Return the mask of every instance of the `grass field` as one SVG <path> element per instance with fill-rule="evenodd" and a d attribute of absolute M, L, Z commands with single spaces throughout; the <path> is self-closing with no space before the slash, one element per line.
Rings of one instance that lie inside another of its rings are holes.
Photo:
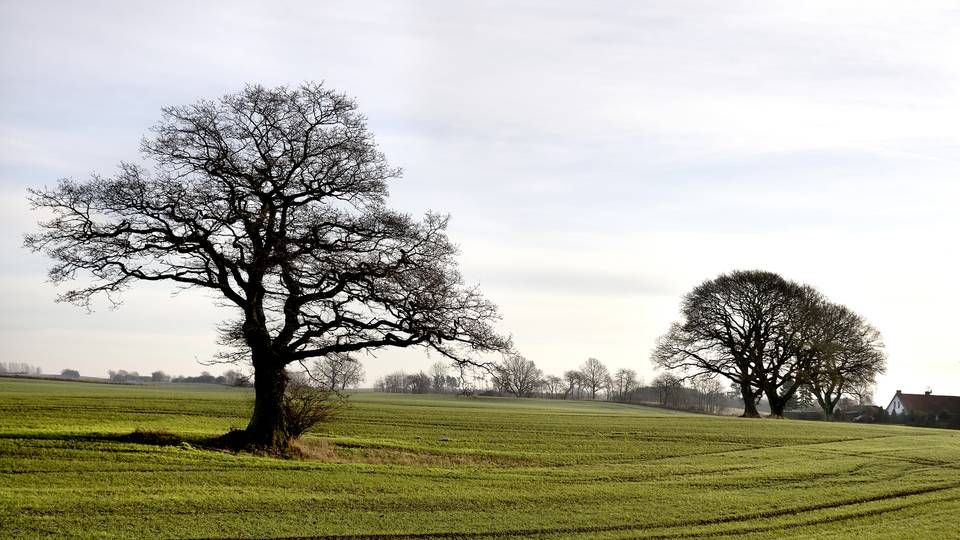
<path fill-rule="evenodd" d="M 309 438 L 307 445 L 315 460 L 282 460 L 198 449 L 190 444 L 162 447 L 120 442 L 115 437 L 138 428 L 171 430 L 189 440 L 244 426 L 251 401 L 250 390 L 198 385 L 128 386 L 0 379 L 0 537 L 72 536 L 93 537 L 267 537 L 283 536 L 416 537 L 683 538 L 706 537 L 853 537 L 947 538 L 960 536 L 960 432 L 902 427 L 708 417 L 606 403 L 357 394 L 343 417 Z"/>

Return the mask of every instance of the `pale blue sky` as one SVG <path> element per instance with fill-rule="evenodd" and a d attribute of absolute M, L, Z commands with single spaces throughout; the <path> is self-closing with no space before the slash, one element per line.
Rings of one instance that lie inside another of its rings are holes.
<path fill-rule="evenodd" d="M 430 209 L 453 213 L 451 235 L 461 246 L 464 275 L 499 305 L 520 350 L 548 372 L 559 373 L 594 355 L 612 367 L 632 367 L 651 378 L 648 354 L 655 338 L 673 321 L 681 295 L 700 281 L 735 268 L 765 268 L 811 284 L 869 318 L 887 337 L 890 369 L 879 385 L 878 400 L 885 402 L 895 389 L 960 394 L 960 358 L 951 347 L 960 295 L 957 276 L 960 185 L 960 13 L 954 2 L 759 2 L 593 2 L 589 3 L 421 2 L 32 2 L 0 4 L 0 283 L 2 360 L 25 360 L 55 372 L 68 366 L 92 375 L 115 369 L 193 373 L 214 350 L 214 325 L 220 315 L 201 294 L 171 296 L 165 287 L 143 287 L 129 294 L 123 309 L 89 314 L 51 302 L 56 291 L 43 281 L 46 261 L 19 248 L 21 234 L 31 227 L 23 190 L 69 176 L 112 171 L 119 160 L 136 158 L 139 139 L 158 118 L 160 107 L 220 96 L 251 82 L 273 85 L 319 80 L 356 97 L 388 159 L 407 173 L 392 189 L 392 205 L 414 213 Z M 420 352 L 383 353 L 364 362 L 371 378 L 400 367 L 413 371 L 431 363 Z"/>

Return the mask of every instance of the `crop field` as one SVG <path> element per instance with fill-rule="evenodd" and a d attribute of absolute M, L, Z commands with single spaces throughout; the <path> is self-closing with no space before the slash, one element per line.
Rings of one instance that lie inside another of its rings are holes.
<path fill-rule="evenodd" d="M 333 537 L 367 538 L 524 537 L 534 538 L 859 537 L 943 538 L 960 536 L 960 432 L 902 427 L 711 417 L 610 403 L 357 393 L 341 417 L 304 440 L 307 459 L 284 460 L 200 449 L 197 441 L 245 424 L 253 396 L 249 390 L 203 385 L 132 386 L 0 379 L 0 537 L 72 536 L 87 537 Z M 162 446 L 124 442 L 123 436 L 137 429 L 171 431 L 189 442 Z"/>

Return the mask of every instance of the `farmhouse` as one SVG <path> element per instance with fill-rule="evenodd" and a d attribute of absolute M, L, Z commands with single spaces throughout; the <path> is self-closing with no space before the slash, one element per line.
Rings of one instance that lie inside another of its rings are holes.
<path fill-rule="evenodd" d="M 947 396 L 933 395 L 930 390 L 922 394 L 905 394 L 898 390 L 886 409 L 887 414 L 892 418 L 899 418 L 909 421 L 915 421 L 924 423 L 954 425 L 960 424 L 960 396 Z"/>

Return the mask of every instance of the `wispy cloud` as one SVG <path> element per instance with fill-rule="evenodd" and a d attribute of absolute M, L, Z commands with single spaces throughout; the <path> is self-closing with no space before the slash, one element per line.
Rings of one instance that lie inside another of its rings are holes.
<path fill-rule="evenodd" d="M 949 316 L 960 295 L 953 276 L 960 169 L 960 63 L 960 12 L 954 2 L 790 2 L 490 2 L 463 4 L 444 2 L 248 2 L 118 4 L 114 2 L 8 2 L 0 5 L 0 174 L 5 196 L 20 198 L 24 187 L 97 171 L 109 173 L 118 160 L 135 158 L 138 139 L 157 118 L 160 106 L 220 95 L 249 82 L 288 84 L 320 79 L 357 97 L 385 152 L 407 175 L 392 188 L 393 205 L 414 213 L 429 209 L 452 212 L 451 234 L 463 249 L 463 271 L 502 306 L 505 326 L 529 356 L 551 372 L 573 367 L 589 355 L 646 370 L 651 343 L 675 316 L 680 294 L 699 281 L 735 267 L 764 267 L 816 285 L 874 321 L 886 335 L 892 362 L 884 391 L 960 379 L 960 365 L 944 366 L 938 336 L 950 335 Z M 43 263 L 19 249 L 19 234 L 32 220 L 19 204 L 3 202 L 1 289 L 12 292 L 5 310 L 32 314 L 21 321 L 0 319 L 4 340 L 24 332 L 44 332 L 44 319 L 72 324 L 42 290 L 19 282 Z M 96 345 L 19 340 L 16 352 L 59 370 L 65 357 L 84 355 L 91 366 L 147 370 L 149 361 L 124 367 L 119 353 L 102 362 Z M 166 335 L 155 349 L 182 360 L 184 372 L 209 349 L 185 331 L 182 339 Z M 149 326 L 169 325 L 180 304 L 158 301 L 151 309 L 126 311 Z M 367 367 L 371 377 L 418 360 L 409 354 L 383 353 Z M 221 314 L 201 301 L 191 305 L 199 326 L 209 329 Z"/>

